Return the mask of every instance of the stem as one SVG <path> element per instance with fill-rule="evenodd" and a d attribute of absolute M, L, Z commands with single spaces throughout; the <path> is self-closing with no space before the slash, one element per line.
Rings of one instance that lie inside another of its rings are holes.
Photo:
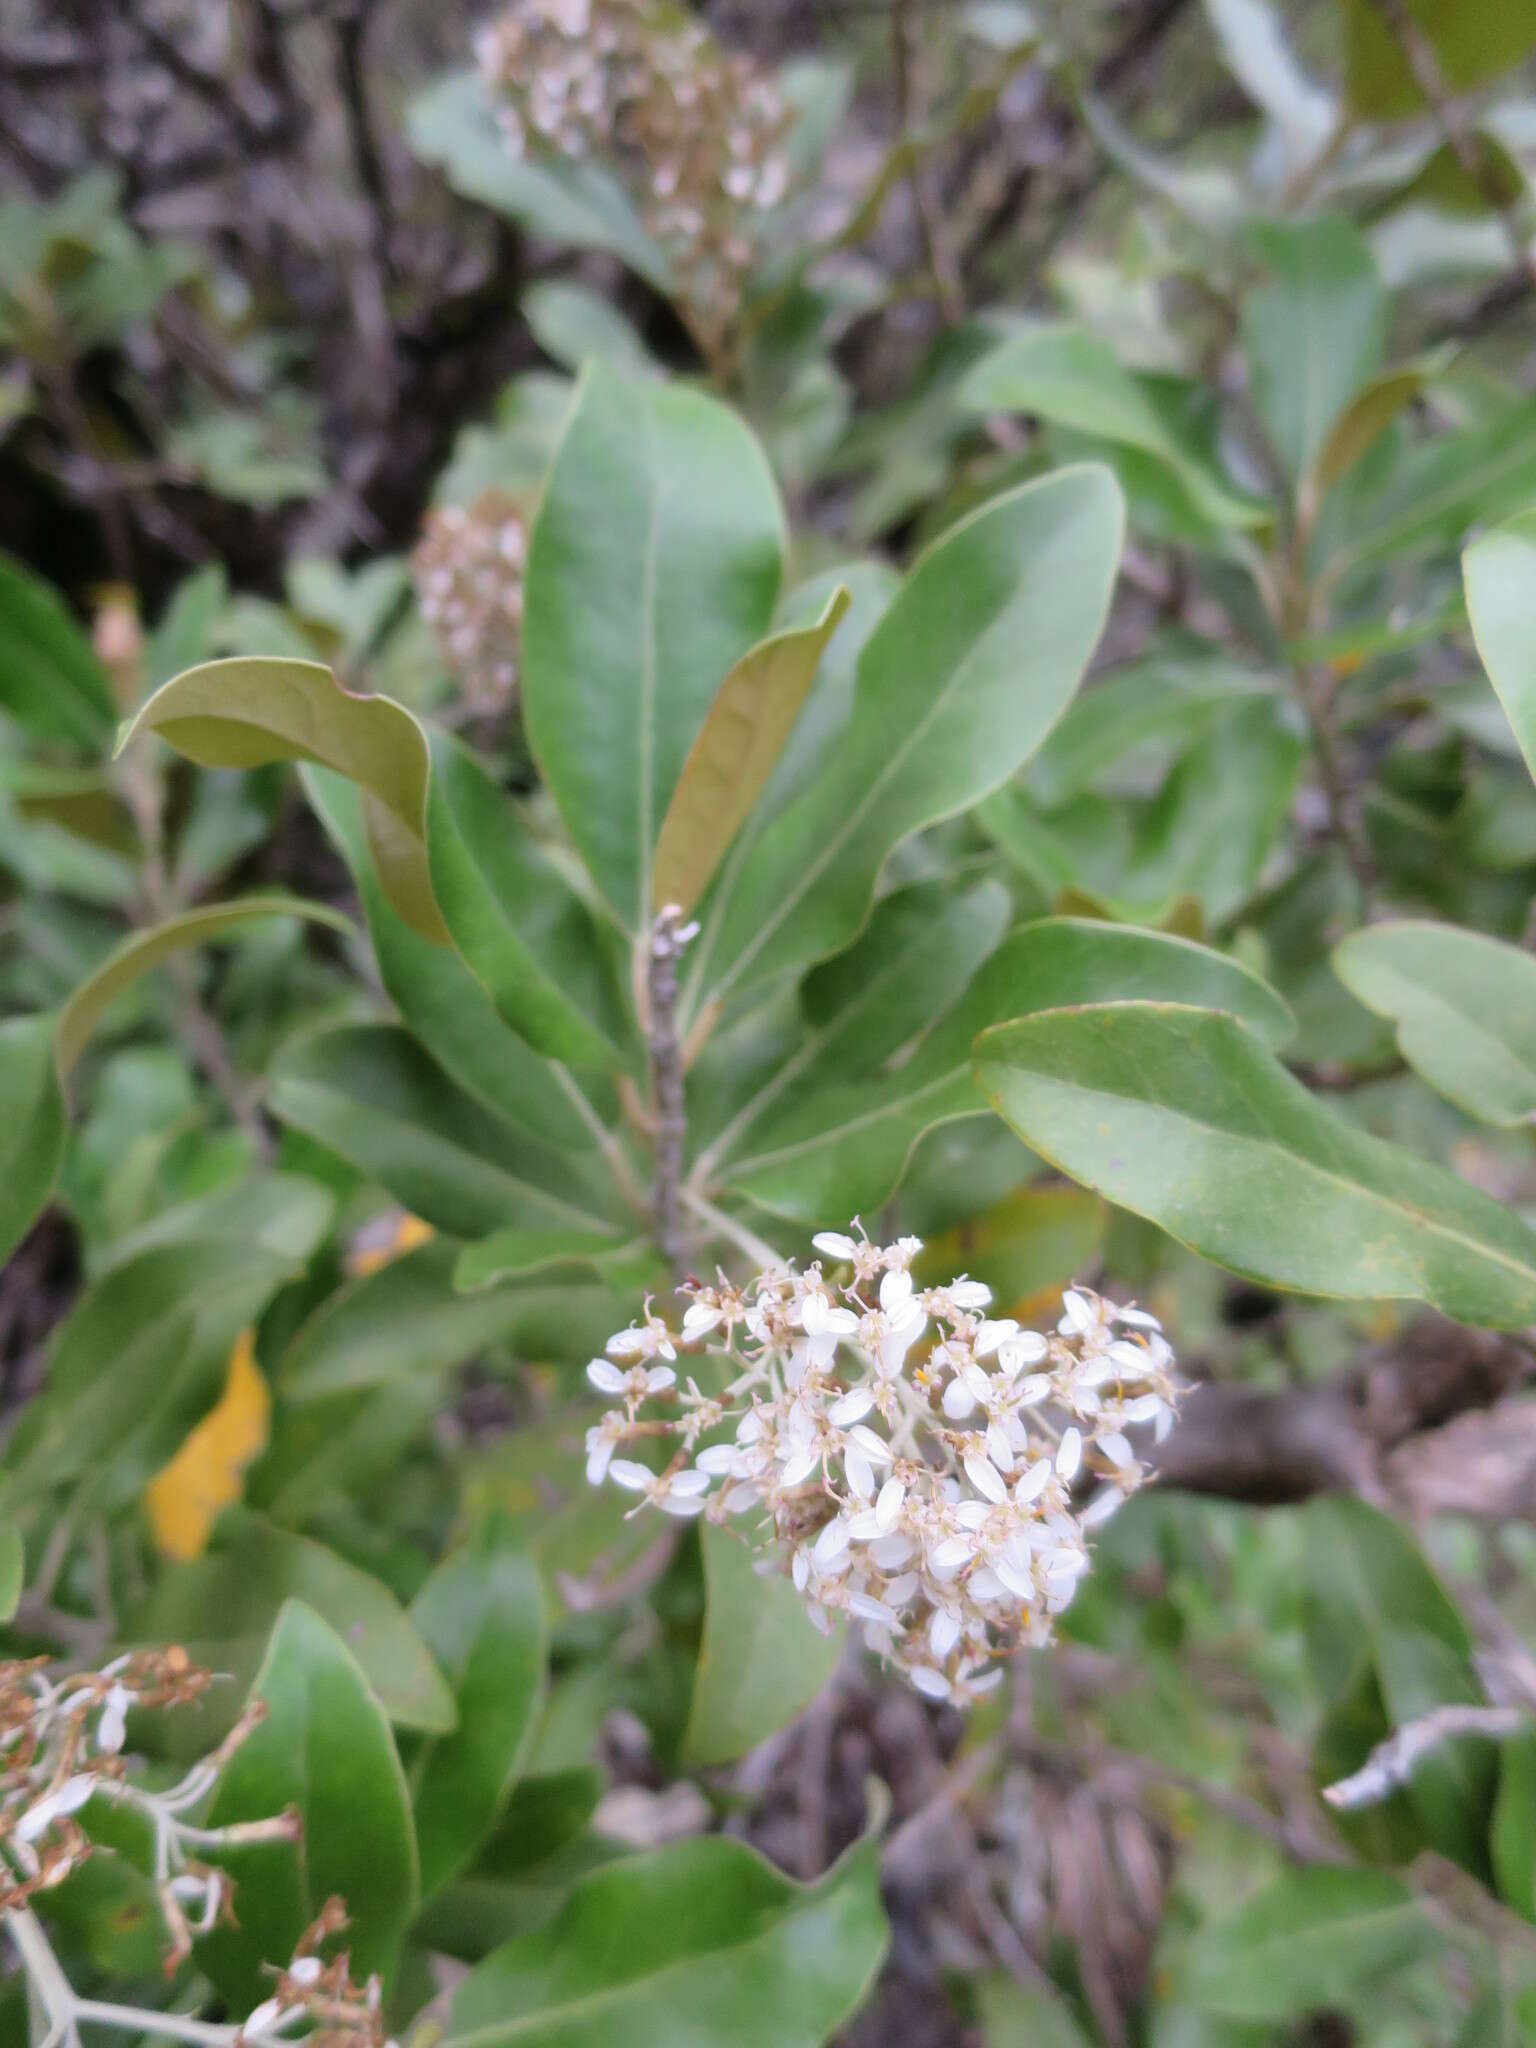
<path fill-rule="evenodd" d="M 603 1154 L 625 1200 L 643 1217 L 648 1213 L 644 1193 L 635 1177 L 630 1161 L 617 1135 L 599 1117 L 582 1089 L 566 1067 L 551 1061 L 551 1069 L 557 1081 Z"/>
<path fill-rule="evenodd" d="M 665 905 L 657 914 L 651 935 L 647 965 L 648 1043 L 651 1080 L 651 1111 L 655 1166 L 651 1209 L 656 1242 L 678 1280 L 684 1276 L 686 1247 L 679 1206 L 687 1125 L 682 1059 L 678 1031 L 678 960 L 698 926 L 686 923 L 676 905 Z"/>
<path fill-rule="evenodd" d="M 785 1267 L 787 1262 L 764 1240 L 754 1234 L 750 1229 L 716 1207 L 701 1194 L 690 1186 L 682 1188 L 681 1197 L 684 1204 L 715 1233 L 733 1244 L 764 1271 Z"/>
<path fill-rule="evenodd" d="M 1428 104 L 1445 141 L 1461 170 L 1480 192 L 1503 226 L 1514 266 L 1529 284 L 1536 284 L 1536 261 L 1515 204 L 1500 187 L 1495 164 L 1480 133 L 1464 124 L 1434 46 L 1403 0 L 1369 0 L 1369 4 L 1398 48 L 1418 90 Z"/>
<path fill-rule="evenodd" d="M 957 325 L 964 317 L 964 293 L 956 259 L 947 238 L 942 211 L 928 175 L 928 167 L 921 152 L 911 144 L 911 132 L 919 94 L 918 65 L 918 29 L 908 0 L 895 0 L 892 9 L 892 53 L 898 146 L 910 148 L 908 180 L 936 301 L 946 324 Z"/>
<path fill-rule="evenodd" d="M 238 2040 L 240 2028 L 235 2024 L 207 2022 L 183 2015 L 146 2010 L 90 2000 L 75 2000 L 73 2006 L 75 2018 L 79 2021 L 151 2036 L 160 2035 L 189 2043 L 208 2044 L 208 2048 L 227 2048 Z"/>

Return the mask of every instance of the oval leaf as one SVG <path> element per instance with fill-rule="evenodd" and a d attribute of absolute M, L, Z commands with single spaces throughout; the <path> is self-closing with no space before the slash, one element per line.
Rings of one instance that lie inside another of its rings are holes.
<path fill-rule="evenodd" d="M 149 698 L 118 738 L 118 754 L 142 731 L 157 731 L 177 752 L 205 767 L 246 769 L 274 762 L 309 762 L 336 769 L 361 787 L 367 836 L 382 884 L 400 915 L 426 938 L 445 944 L 446 934 L 432 892 L 424 835 L 430 765 L 425 734 L 409 712 L 388 698 L 355 695 L 342 689 L 329 669 L 315 662 L 272 657 L 236 657 L 202 664 L 167 682 Z"/>
<path fill-rule="evenodd" d="M 52 1192 L 62 1162 L 67 1128 L 64 1102 L 54 1058 L 55 1020 L 52 1016 L 12 1018 L 0 1024 L 0 1181 L 0 1262 L 7 1258 L 29 1230 Z"/>
<path fill-rule="evenodd" d="M 529 741 L 571 835 L 604 896 L 630 932 L 646 926 L 654 906 L 651 871 L 656 839 L 687 755 L 728 670 L 768 630 L 781 574 L 782 522 L 776 492 L 762 452 L 743 423 L 724 406 L 696 392 L 621 376 L 594 364 L 582 379 L 534 524 L 527 573 L 523 650 L 523 689 Z"/>
<path fill-rule="evenodd" d="M 1487 534 L 1464 552 L 1463 565 L 1468 613 L 1478 652 L 1510 723 L 1532 775 L 1536 777 L 1536 514 L 1533 510 Z"/>
<path fill-rule="evenodd" d="M 412 1764 L 411 1779 L 423 1892 L 428 1897 L 459 1872 L 492 1830 L 512 1788 L 543 1695 L 546 1649 L 542 1594 L 537 1566 L 499 1521 L 491 1521 L 465 1547 L 444 1559 L 423 1585 L 410 1608 L 411 1619 L 455 1692 L 458 1729 L 425 1745 Z"/>
<path fill-rule="evenodd" d="M 1000 497 L 951 530 L 918 562 L 864 648 L 852 718 L 821 777 L 762 834 L 745 863 L 718 931 L 708 928 L 700 944 L 710 954 L 703 982 L 719 993 L 827 955 L 851 941 L 866 918 L 878 875 L 892 849 L 911 833 L 970 806 L 1010 777 L 1032 753 L 1073 695 L 1101 630 L 1120 553 L 1124 504 L 1108 470 L 1092 465 L 1063 471 Z"/>
<path fill-rule="evenodd" d="M 816 674 L 822 652 L 851 603 L 847 588 L 839 585 L 813 625 L 779 632 L 750 651 L 726 676 L 686 760 L 661 829 L 654 858 L 652 890 L 657 908 L 670 904 L 691 912 L 771 777 Z"/>
<path fill-rule="evenodd" d="M 1445 1170 L 1362 1133 L 1324 1110 L 1240 1022 L 1208 1010 L 1148 1002 L 1046 1012 L 997 1027 L 976 1041 L 977 1078 L 984 1093 L 1024 1142 L 1079 1181 L 1150 1221 L 1213 1262 L 1275 1287 L 1348 1298 L 1422 1300 L 1462 1320 L 1499 1327 L 1520 1325 L 1536 1316 L 1536 1235 L 1502 1206 Z"/>
<path fill-rule="evenodd" d="M 1425 921 L 1406 920 L 1372 925 L 1350 935 L 1333 951 L 1333 965 L 1341 980 L 1364 1005 L 1396 1024 L 1398 1046 L 1405 1060 L 1442 1094 L 1476 1118 L 1498 1125 L 1515 1125 L 1536 1118 L 1536 959 L 1521 949 L 1474 932 Z"/>

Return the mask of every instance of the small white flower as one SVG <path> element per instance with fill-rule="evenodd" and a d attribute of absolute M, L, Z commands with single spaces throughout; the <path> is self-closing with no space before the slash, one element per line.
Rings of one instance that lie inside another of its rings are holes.
<path fill-rule="evenodd" d="M 717 1305 L 695 1300 L 684 1312 L 682 1323 L 682 1335 L 685 1340 L 691 1342 L 699 1341 L 720 1325 L 724 1318 L 724 1309 Z"/>
<path fill-rule="evenodd" d="M 87 1803 L 94 1789 L 94 1778 L 81 1774 L 68 1779 L 55 1791 L 37 1802 L 25 1812 L 13 1829 L 13 1838 L 20 1843 L 28 1844 L 35 1840 L 57 1819 L 72 1815 Z"/>
<path fill-rule="evenodd" d="M 952 1689 L 949 1679 L 941 1672 L 928 1666 L 916 1666 L 911 1669 L 909 1675 L 913 1686 L 926 1696 L 938 1700 L 948 1700 Z"/>
<path fill-rule="evenodd" d="M 113 1755 L 122 1749 L 126 1736 L 126 1717 L 132 1702 L 131 1695 L 121 1683 L 115 1683 L 110 1689 L 96 1731 L 96 1744 L 99 1751 Z"/>
<path fill-rule="evenodd" d="M 840 1262 L 853 1263 L 859 1258 L 861 1248 L 858 1241 L 844 1234 L 830 1231 L 816 1234 L 811 1241 L 814 1248 L 829 1257 Z"/>
<path fill-rule="evenodd" d="M 1075 1476 L 1081 1464 L 1082 1448 L 1081 1432 L 1075 1427 L 1069 1427 L 1064 1433 L 1057 1451 L 1055 1463 L 1057 1475 L 1069 1483 Z"/>
<path fill-rule="evenodd" d="M 1007 1500 L 1007 1489 L 1004 1479 L 982 1451 L 978 1449 L 970 1449 L 964 1453 L 962 1460 L 963 1469 L 977 1491 L 987 1499 L 999 1504 Z"/>
<path fill-rule="evenodd" d="M 320 1958 L 313 1956 L 304 1956 L 296 1959 L 290 1964 L 287 1974 L 296 1983 L 305 1987 L 311 1986 L 319 1980 L 322 1970 Z"/>

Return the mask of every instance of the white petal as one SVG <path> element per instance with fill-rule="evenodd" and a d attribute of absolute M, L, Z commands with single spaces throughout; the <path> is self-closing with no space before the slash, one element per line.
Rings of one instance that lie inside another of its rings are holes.
<path fill-rule="evenodd" d="M 1014 1499 L 1017 1505 L 1027 1505 L 1037 1499 L 1051 1481 L 1053 1466 L 1050 1459 L 1042 1458 L 1031 1465 L 1017 1483 L 1014 1489 Z"/>
<path fill-rule="evenodd" d="M 873 1471 L 867 1458 L 858 1444 L 850 1442 L 845 1448 L 843 1458 L 844 1468 L 850 1489 L 860 1500 L 868 1500 L 873 1497 L 875 1490 Z"/>
<path fill-rule="evenodd" d="M 588 1483 L 599 1486 L 607 1475 L 614 1448 L 612 1440 L 600 1435 L 595 1443 L 591 1439 L 598 1433 L 593 1432 L 589 1434 L 586 1473 Z"/>
<path fill-rule="evenodd" d="M 880 1309 L 894 1320 L 903 1319 L 913 1294 L 913 1284 L 910 1272 L 903 1270 L 891 1270 L 882 1275 L 879 1290 Z"/>
<path fill-rule="evenodd" d="M 1125 1497 L 1115 1486 L 1105 1486 L 1088 1503 L 1079 1517 L 1080 1525 L 1085 1529 L 1101 1526 L 1117 1511 Z"/>
<path fill-rule="evenodd" d="M 594 1387 L 605 1394 L 616 1395 L 624 1392 L 628 1377 L 607 1359 L 593 1358 L 587 1366 L 587 1377 Z"/>
<path fill-rule="evenodd" d="M 941 1607 L 935 1610 L 928 1631 L 930 1647 L 934 1656 L 941 1659 L 946 1658 L 959 1640 L 961 1633 L 961 1622 L 959 1614 L 955 1610 Z"/>
<path fill-rule="evenodd" d="M 1007 1500 L 1006 1485 L 995 1467 L 979 1451 L 971 1450 L 964 1455 L 962 1462 L 967 1476 L 978 1492 L 993 1502 L 1001 1503 Z"/>
<path fill-rule="evenodd" d="M 952 1571 L 969 1562 L 975 1553 L 975 1545 L 968 1536 L 955 1534 L 940 1541 L 929 1554 L 930 1565 L 941 1571 Z"/>
<path fill-rule="evenodd" d="M 274 1997 L 260 2003 L 247 2017 L 241 2031 L 248 2036 L 258 2035 L 283 2013 L 285 2009 L 281 2001 Z"/>
<path fill-rule="evenodd" d="M 992 1300 L 992 1290 L 984 1283 L 963 1278 L 952 1283 L 946 1291 L 957 1307 L 968 1310 L 985 1307 Z"/>
<path fill-rule="evenodd" d="M 810 1564 L 808 1553 L 803 1545 L 794 1552 L 791 1563 L 791 1575 L 793 1584 L 797 1590 L 803 1592 L 809 1582 Z"/>
<path fill-rule="evenodd" d="M 978 1357 L 989 1357 L 1007 1339 L 1011 1339 L 1017 1334 L 1019 1326 L 1014 1319 L 983 1320 L 974 1341 L 974 1350 Z"/>
<path fill-rule="evenodd" d="M 896 1532 L 879 1537 L 869 1545 L 869 1557 L 871 1562 L 882 1570 L 897 1570 L 911 1562 L 916 1553 L 916 1544 L 910 1536 L 903 1532 Z M 894 1599 L 896 1595 L 893 1586 L 887 1588 L 888 1597 Z M 915 1586 L 915 1575 L 908 1574 Z"/>
<path fill-rule="evenodd" d="M 1135 1463 L 1135 1456 L 1130 1444 L 1124 1435 L 1116 1430 L 1095 1438 L 1098 1448 L 1109 1461 L 1123 1471 Z"/>
<path fill-rule="evenodd" d="M 286 1974 L 296 1983 L 302 1986 L 308 1986 L 318 1982 L 323 1967 L 320 1958 L 316 1956 L 304 1956 L 295 1959 L 289 1964 Z"/>
<path fill-rule="evenodd" d="M 1052 1390 L 1052 1384 L 1049 1374 L 1030 1375 L 1019 1384 L 1014 1397 L 1019 1406 L 1033 1406 L 1048 1397 Z"/>
<path fill-rule="evenodd" d="M 1001 1473 L 1008 1474 L 1012 1472 L 1014 1462 L 1013 1451 L 1006 1432 L 999 1424 L 991 1423 L 986 1433 L 987 1453 L 991 1462 Z"/>
<path fill-rule="evenodd" d="M 905 1482 L 898 1476 L 894 1475 L 887 1479 L 881 1489 L 875 1505 L 875 1516 L 881 1531 L 889 1531 L 899 1518 L 905 1499 L 906 1491 Z"/>
<path fill-rule="evenodd" d="M 946 1386 L 941 1403 L 944 1413 L 949 1419 L 958 1421 L 966 1418 L 974 1411 L 975 1399 L 970 1389 L 963 1379 L 956 1377 Z"/>
<path fill-rule="evenodd" d="M 669 1491 L 660 1497 L 658 1504 L 663 1512 L 676 1517 L 691 1517 L 702 1513 L 706 1503 L 699 1497 L 683 1497 Z"/>
<path fill-rule="evenodd" d="M 1157 1317 L 1148 1312 L 1131 1307 L 1116 1307 L 1113 1312 L 1113 1320 L 1128 1326 L 1146 1328 L 1156 1331 L 1161 1331 L 1161 1323 Z"/>
<path fill-rule="evenodd" d="M 819 1569 L 826 1571 L 847 1555 L 850 1538 L 848 1520 L 839 1515 L 823 1527 L 812 1548 L 812 1559 Z"/>
<path fill-rule="evenodd" d="M 1001 1667 L 997 1666 L 967 1681 L 968 1692 L 974 1697 L 989 1692 L 1002 1683 L 1004 1674 Z"/>
<path fill-rule="evenodd" d="M 967 1591 L 978 1601 L 991 1603 L 1006 1597 L 1006 1588 L 990 1566 L 982 1566 L 973 1572 L 967 1581 Z"/>
<path fill-rule="evenodd" d="M 1035 1588 L 1032 1573 L 1003 1556 L 996 1560 L 994 1568 L 999 1579 L 1005 1588 L 1019 1600 L 1026 1601 L 1033 1598 Z"/>
<path fill-rule="evenodd" d="M 723 1321 L 723 1311 L 719 1307 L 701 1302 L 694 1302 L 685 1310 L 682 1321 L 682 1334 L 685 1339 L 696 1340 L 706 1335 Z"/>
<path fill-rule="evenodd" d="M 885 1603 L 868 1594 L 853 1592 L 848 1597 L 849 1612 L 862 1619 L 873 1622 L 895 1633 L 901 1633 L 903 1626 L 899 1614 Z"/>
<path fill-rule="evenodd" d="M 634 1461 L 614 1458 L 608 1468 L 608 1476 L 617 1484 L 626 1490 L 641 1492 L 648 1491 L 656 1477 L 647 1467 Z"/>
<path fill-rule="evenodd" d="M 921 1693 L 936 1700 L 945 1700 L 951 1695 L 950 1681 L 940 1672 L 927 1667 L 920 1666 L 912 1669 L 909 1675 L 912 1685 Z"/>
<path fill-rule="evenodd" d="M 1134 1398 L 1123 1405 L 1122 1416 L 1127 1423 L 1134 1425 L 1156 1420 L 1164 1408 L 1163 1398 L 1156 1393 L 1148 1393 Z"/>
<path fill-rule="evenodd" d="M 1003 1346 L 1000 1353 L 1000 1362 L 1011 1375 L 1026 1365 L 1036 1364 L 1048 1354 L 1048 1344 L 1045 1336 L 1033 1331 L 1021 1331 Z"/>
<path fill-rule="evenodd" d="M 696 1469 L 711 1477 L 729 1476 L 740 1453 L 735 1445 L 720 1444 L 708 1447 L 700 1452 L 695 1459 Z"/>
<path fill-rule="evenodd" d="M 682 1496 L 698 1495 L 707 1492 L 711 1482 L 709 1474 L 696 1468 L 685 1468 L 672 1475 L 667 1482 L 668 1492 Z"/>
<path fill-rule="evenodd" d="M 818 1446 L 812 1443 L 797 1448 L 785 1463 L 779 1475 L 779 1483 L 786 1488 L 799 1485 L 819 1467 L 821 1458 Z"/>
<path fill-rule="evenodd" d="M 1063 1295 L 1063 1315 L 1059 1326 L 1063 1334 L 1074 1333 L 1085 1334 L 1095 1327 L 1097 1318 L 1086 1296 L 1075 1289 L 1067 1289 Z"/>
<path fill-rule="evenodd" d="M 646 1333 L 634 1326 L 611 1335 L 605 1347 L 612 1357 L 625 1357 L 634 1356 L 649 1348 Z"/>
<path fill-rule="evenodd" d="M 859 1443 L 866 1455 L 877 1464 L 891 1463 L 892 1454 L 888 1444 L 874 1431 L 866 1425 L 857 1423 L 849 1433 L 854 1440 Z"/>
<path fill-rule="evenodd" d="M 1058 1475 L 1069 1482 L 1076 1474 L 1081 1464 L 1082 1442 L 1080 1430 L 1070 1426 L 1064 1434 L 1057 1452 L 1055 1462 Z"/>
<path fill-rule="evenodd" d="M 853 1388 L 838 1399 L 827 1411 L 827 1419 L 836 1427 L 846 1427 L 860 1421 L 871 1411 L 875 1403 L 874 1390 L 865 1384 Z"/>
<path fill-rule="evenodd" d="M 675 1370 L 669 1365 L 657 1365 L 650 1368 L 646 1375 L 646 1392 L 657 1393 L 675 1385 L 677 1377 Z"/>
<path fill-rule="evenodd" d="M 857 1258 L 859 1247 L 853 1239 L 846 1235 L 830 1231 L 819 1233 L 812 1238 L 813 1247 L 833 1259 L 850 1262 Z"/>

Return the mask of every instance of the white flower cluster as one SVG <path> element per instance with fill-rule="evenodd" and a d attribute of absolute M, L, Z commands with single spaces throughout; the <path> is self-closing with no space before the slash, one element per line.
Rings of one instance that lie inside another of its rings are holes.
<path fill-rule="evenodd" d="M 764 1517 L 819 1627 L 842 1613 L 862 1623 L 867 1644 L 931 1697 L 965 1703 L 1001 1679 L 996 1659 L 1023 1644 L 1043 1644 L 1089 1566 L 1088 1535 L 1146 1477 L 1130 1432 L 1165 1436 L 1174 1419 L 1173 1355 L 1153 1315 L 1069 1288 L 1053 1332 L 987 1316 L 991 1290 L 963 1276 L 943 1286 L 918 1287 L 910 1270 L 922 1244 L 910 1236 L 881 1247 L 861 1235 L 821 1234 L 813 1244 L 843 1277 L 830 1279 L 821 1266 L 770 1268 L 745 1286 L 688 1284 L 692 1299 L 676 1336 L 650 1311 L 587 1367 L 591 1383 L 618 1404 L 587 1433 L 588 1479 L 612 1481 L 668 1514 L 722 1521 L 754 1511 Z M 719 1389 L 677 1376 L 680 1348 L 722 1358 Z M 651 1440 L 672 1452 L 658 1468 L 617 1452 Z"/>
<path fill-rule="evenodd" d="M 411 559 L 420 610 L 436 636 L 446 667 L 461 685 L 471 706 L 491 712 L 508 706 L 518 685 L 528 531 L 525 508 L 505 493 L 492 490 L 483 493 L 468 506 L 445 506 L 429 512 Z"/>
<path fill-rule="evenodd" d="M 771 75 L 750 58 L 724 51 L 707 29 L 684 11 L 643 0 L 516 0 L 506 13 L 482 30 L 475 45 L 482 73 L 493 90 L 502 133 L 515 154 L 539 147 L 574 159 L 604 153 L 627 179 L 648 228 L 664 245 L 701 343 L 717 348 L 734 319 L 763 222 L 789 189 L 789 164 L 782 147 L 790 111 Z"/>

